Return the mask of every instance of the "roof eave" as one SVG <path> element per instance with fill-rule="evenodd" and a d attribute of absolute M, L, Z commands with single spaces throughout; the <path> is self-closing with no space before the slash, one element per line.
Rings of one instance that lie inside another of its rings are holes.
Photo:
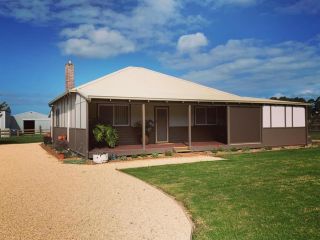
<path fill-rule="evenodd" d="M 249 101 L 251 100 L 241 100 L 243 99 L 235 100 L 223 100 L 203 99 L 181 99 L 175 98 L 177 99 L 163 98 L 146 98 L 140 97 L 142 98 L 136 97 L 129 97 L 109 96 L 102 96 L 88 95 L 86 100 L 98 99 L 119 100 L 123 100 L 144 101 L 158 101 L 179 102 L 208 102 L 229 103 L 238 103 L 255 104 L 259 104 L 280 105 L 291 105 L 304 106 L 308 106 L 312 105 L 308 103 L 294 102 L 287 101 L 273 100 L 263 100 L 259 101 L 255 100 Z"/>
<path fill-rule="evenodd" d="M 71 93 L 77 92 L 77 91 L 76 89 L 73 89 L 69 90 L 65 92 L 64 93 L 59 95 L 48 103 L 49 106 L 51 107 L 55 102 L 59 100 L 65 96 L 66 96 Z"/>

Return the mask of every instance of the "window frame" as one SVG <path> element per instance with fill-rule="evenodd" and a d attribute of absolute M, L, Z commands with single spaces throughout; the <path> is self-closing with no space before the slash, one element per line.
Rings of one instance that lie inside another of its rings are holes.
<path fill-rule="evenodd" d="M 217 107 L 203 106 L 195 106 L 194 113 L 194 125 L 197 126 L 213 126 L 217 125 L 217 119 L 218 121 L 217 112 Z M 197 115 L 196 111 L 198 108 L 202 108 L 205 109 L 205 123 L 197 123 Z M 208 123 L 208 108 L 214 108 L 215 110 L 215 123 Z"/>
<path fill-rule="evenodd" d="M 100 110 L 101 106 L 111 106 L 112 108 L 112 126 L 116 127 L 129 126 L 130 126 L 131 119 L 130 108 L 130 104 L 98 104 L 98 119 L 100 122 Z M 117 106 L 125 106 L 127 107 L 128 119 L 128 123 L 126 124 L 115 124 L 115 107 Z"/>

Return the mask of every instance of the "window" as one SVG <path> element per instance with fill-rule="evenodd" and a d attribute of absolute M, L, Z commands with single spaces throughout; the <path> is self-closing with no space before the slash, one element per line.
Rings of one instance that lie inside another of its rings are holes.
<path fill-rule="evenodd" d="M 196 107 L 195 110 L 195 125 L 215 125 L 217 122 L 217 112 L 215 107 Z"/>
<path fill-rule="evenodd" d="M 60 110 L 58 107 L 55 111 L 55 126 L 58 127 L 59 127 L 60 123 L 60 120 L 59 122 L 60 119 L 59 120 L 60 115 Z"/>
<path fill-rule="evenodd" d="M 271 128 L 284 127 L 288 128 L 295 127 L 305 127 L 305 109 L 304 107 L 280 106 L 263 106 L 263 128 Z"/>
<path fill-rule="evenodd" d="M 129 124 L 129 105 L 113 105 L 109 104 L 111 105 L 99 105 L 99 120 L 101 123 L 108 124 L 115 126 L 128 126 Z"/>
<path fill-rule="evenodd" d="M 115 126 L 125 126 L 129 125 L 129 106 L 127 105 L 117 105 L 115 106 L 114 107 L 114 120 L 113 122 Z"/>

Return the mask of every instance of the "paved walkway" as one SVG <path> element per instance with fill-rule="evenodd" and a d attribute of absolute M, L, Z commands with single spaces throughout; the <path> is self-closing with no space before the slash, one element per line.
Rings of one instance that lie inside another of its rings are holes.
<path fill-rule="evenodd" d="M 56 159 L 49 155 L 37 144 L 24 144 L 22 145 L 0 145 L 0 239 L 28 239 L 32 240 L 43 239 L 87 239 L 129 240 L 154 239 L 186 240 L 190 238 L 191 225 L 181 207 L 172 199 L 161 192 L 139 180 L 115 170 L 119 168 L 146 166 L 174 163 L 192 162 L 202 160 L 215 160 L 208 157 L 182 158 L 176 158 L 113 163 L 101 165 L 71 165 L 59 163 Z"/>

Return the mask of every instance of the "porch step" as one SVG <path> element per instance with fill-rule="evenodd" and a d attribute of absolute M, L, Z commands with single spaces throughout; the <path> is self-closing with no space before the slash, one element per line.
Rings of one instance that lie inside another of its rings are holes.
<path fill-rule="evenodd" d="M 173 148 L 174 152 L 179 153 L 191 152 L 191 151 L 188 147 L 188 146 L 184 147 L 175 147 Z"/>

